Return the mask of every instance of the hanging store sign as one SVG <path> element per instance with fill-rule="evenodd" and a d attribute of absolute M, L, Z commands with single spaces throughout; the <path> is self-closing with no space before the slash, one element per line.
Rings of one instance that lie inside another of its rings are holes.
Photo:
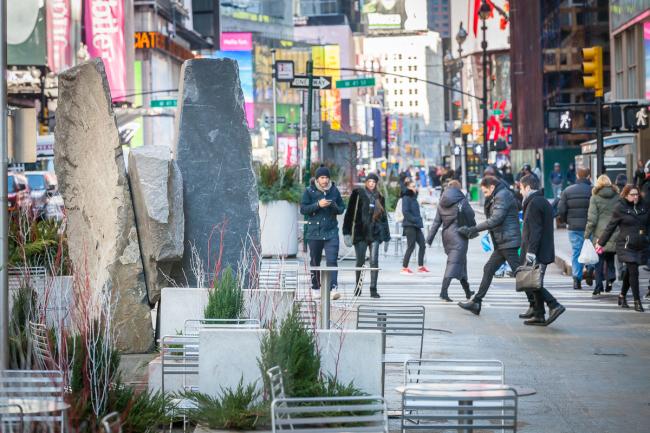
<path fill-rule="evenodd" d="M 220 47 L 222 51 L 251 51 L 253 47 L 252 40 L 252 33 L 249 32 L 245 33 L 225 32 L 221 34 L 220 43 Z"/>
<path fill-rule="evenodd" d="M 72 66 L 72 48 L 70 43 L 71 39 L 71 15 L 70 0 L 48 0 L 46 4 L 47 46 L 48 65 L 51 71 L 56 74 Z"/>
<path fill-rule="evenodd" d="M 102 58 L 106 72 L 113 100 L 122 101 L 127 88 L 126 77 L 126 49 L 124 37 L 124 2 L 119 0 L 85 0 L 84 14 L 85 18 L 85 39 L 89 55 L 95 58 Z"/>
<path fill-rule="evenodd" d="M 135 36 L 134 45 L 135 49 L 157 49 L 165 52 L 181 60 L 186 60 L 195 58 L 194 54 L 189 50 L 170 39 L 166 36 L 158 32 L 135 32 Z"/>

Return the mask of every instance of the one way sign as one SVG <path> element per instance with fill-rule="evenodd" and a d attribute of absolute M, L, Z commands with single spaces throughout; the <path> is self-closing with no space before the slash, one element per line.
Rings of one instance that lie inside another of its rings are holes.
<path fill-rule="evenodd" d="M 313 88 L 323 90 L 332 88 L 332 77 L 326 76 L 313 76 Z M 294 76 L 293 80 L 289 83 L 291 88 L 309 89 L 309 80 L 307 76 Z"/>

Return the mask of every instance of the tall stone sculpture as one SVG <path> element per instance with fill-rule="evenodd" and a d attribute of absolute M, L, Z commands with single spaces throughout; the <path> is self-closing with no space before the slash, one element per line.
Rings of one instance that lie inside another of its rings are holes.
<path fill-rule="evenodd" d="M 130 151 L 128 169 L 144 266 L 146 278 L 149 304 L 153 306 L 160 298 L 161 289 L 170 285 L 170 278 L 176 266 L 180 266 L 184 247 L 183 242 L 184 228 L 182 176 L 176 162 L 172 160 L 169 147 L 163 146 L 147 145 Z"/>
<path fill-rule="evenodd" d="M 197 281 L 197 262 L 200 262 L 207 283 L 219 259 L 222 267 L 228 265 L 237 268 L 243 249 L 259 243 L 258 195 L 255 176 L 252 168 L 251 141 L 244 110 L 244 99 L 239 80 L 237 63 L 229 59 L 197 59 L 184 62 L 181 74 L 181 82 L 179 90 L 179 113 L 177 117 L 177 133 L 174 154 L 183 177 L 185 221 L 185 251 L 183 257 L 183 272 L 175 281 L 193 286 L 202 281 Z"/>
<path fill-rule="evenodd" d="M 154 343 L 150 309 L 148 304 L 140 250 L 129 186 L 126 175 L 124 159 L 112 106 L 111 97 L 103 62 L 99 59 L 93 59 L 59 74 L 59 96 L 55 134 L 55 169 L 68 214 L 67 229 L 70 255 L 76 274 L 82 279 L 87 278 L 93 290 L 109 291 L 115 303 L 113 322 L 118 349 L 130 353 L 145 352 L 152 348 Z"/>

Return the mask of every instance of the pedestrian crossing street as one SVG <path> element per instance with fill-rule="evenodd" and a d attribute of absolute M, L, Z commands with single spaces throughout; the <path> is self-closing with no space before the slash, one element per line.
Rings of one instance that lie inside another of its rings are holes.
<path fill-rule="evenodd" d="M 357 298 L 353 297 L 353 283 L 342 281 L 339 288 L 342 298 L 336 301 L 332 301 L 332 305 L 342 308 L 354 308 L 358 303 L 378 305 L 422 305 L 429 309 L 439 309 L 443 308 L 458 309 L 457 302 L 465 299 L 462 289 L 457 282 L 453 282 L 449 290 L 449 295 L 455 302 L 449 303 L 439 299 L 440 277 L 435 280 L 427 278 L 410 277 L 412 281 L 392 281 L 380 282 L 378 290 L 381 295 L 380 299 L 369 298 L 369 290 L 366 283 L 361 297 Z M 596 298 L 592 298 L 592 288 L 584 285 L 583 290 L 572 290 L 570 279 L 563 277 L 559 278 L 547 279 L 546 288 L 569 310 L 583 312 L 616 313 L 636 313 L 631 309 L 622 309 L 617 304 L 617 296 L 619 292 L 620 283 L 615 284 L 614 289 L 609 293 L 603 294 Z M 483 308 L 491 308 L 521 310 L 526 310 L 528 303 L 525 294 L 516 292 L 514 279 L 510 278 L 495 279 L 483 302 Z M 471 290 L 476 291 L 481 279 L 470 279 Z M 631 302 L 631 294 L 629 293 L 627 302 Z"/>

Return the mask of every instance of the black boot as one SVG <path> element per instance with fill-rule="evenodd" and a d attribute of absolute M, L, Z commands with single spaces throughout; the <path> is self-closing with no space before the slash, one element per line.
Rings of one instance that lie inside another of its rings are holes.
<path fill-rule="evenodd" d="M 647 292 L 644 298 L 647 300 L 650 300 L 650 287 L 649 287 Z"/>
<path fill-rule="evenodd" d="M 619 295 L 618 300 L 618 305 L 622 307 L 623 308 L 630 308 L 628 304 L 627 303 L 625 296 L 621 295 Z"/>
<path fill-rule="evenodd" d="M 534 317 L 534 309 L 532 305 L 530 305 L 526 312 L 518 315 L 520 316 L 517 316 L 521 319 L 530 319 Z"/>
<path fill-rule="evenodd" d="M 476 315 L 480 315 L 481 307 L 481 301 L 477 301 L 471 300 L 470 301 L 464 302 L 460 302 L 459 301 L 458 306 L 463 309 L 471 312 Z"/>
<path fill-rule="evenodd" d="M 534 326 L 547 326 L 547 322 L 543 316 L 539 317 L 534 317 L 531 319 L 523 321 L 525 325 Z"/>
<path fill-rule="evenodd" d="M 580 279 L 576 278 L 574 278 L 573 285 L 573 289 L 576 290 L 582 290 L 581 283 Z"/>
<path fill-rule="evenodd" d="M 592 296 L 598 296 L 603 292 L 602 287 L 600 287 L 596 286 L 593 291 L 592 294 Z"/>
<path fill-rule="evenodd" d="M 634 303 L 634 310 L 638 312 L 644 312 L 644 309 L 642 304 L 640 300 L 635 300 Z"/>
<path fill-rule="evenodd" d="M 439 296 L 439 298 L 447 302 L 453 302 L 453 301 L 448 295 L 448 290 L 446 289 L 442 289 Z"/>
<path fill-rule="evenodd" d="M 587 285 L 591 287 L 593 283 L 593 271 L 587 270 L 587 268 L 584 272 L 584 278 Z"/>
<path fill-rule="evenodd" d="M 549 309 L 549 316 L 547 320 L 546 321 L 546 326 L 547 326 L 554 322 L 561 314 L 565 312 L 565 307 L 560 304 L 558 304 L 554 307 Z"/>
<path fill-rule="evenodd" d="M 463 289 L 467 300 L 469 300 L 474 294 L 474 292 L 469 289 L 469 284 L 467 280 L 461 280 L 461 285 Z"/>
<path fill-rule="evenodd" d="M 380 296 L 377 291 L 377 289 L 370 288 L 370 297 L 373 298 L 380 298 Z"/>
<path fill-rule="evenodd" d="M 607 293 L 611 292 L 613 287 L 613 280 L 608 280 L 606 284 L 605 291 Z"/>

